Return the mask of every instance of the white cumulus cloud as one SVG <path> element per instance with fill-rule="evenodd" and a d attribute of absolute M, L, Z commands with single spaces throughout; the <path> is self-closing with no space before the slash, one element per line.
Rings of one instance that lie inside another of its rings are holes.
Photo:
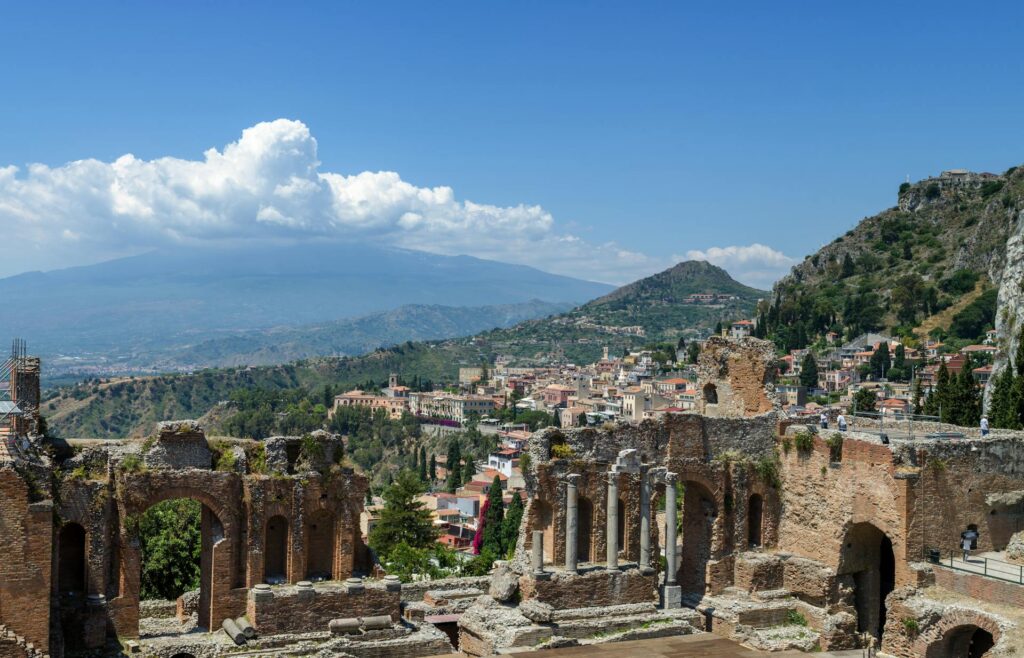
<path fill-rule="evenodd" d="M 785 274 L 798 261 L 771 247 L 758 243 L 747 245 L 734 245 L 723 247 L 711 247 L 705 250 L 690 250 L 685 254 L 684 259 L 706 261 L 725 269 L 736 279 L 749 285 L 766 289 Z"/>
<path fill-rule="evenodd" d="M 23 169 L 0 166 L 0 222 L 8 235 L 24 245 L 16 269 L 43 269 L 88 262 L 170 244 L 249 240 L 336 239 L 373 242 L 451 255 L 462 254 L 535 266 L 548 271 L 618 283 L 644 276 L 670 264 L 611 244 L 593 244 L 557 229 L 552 215 L 538 205 L 496 206 L 458 199 L 452 187 L 416 187 L 392 171 L 364 172 L 349 175 L 321 170 L 316 141 L 303 122 L 281 119 L 246 128 L 239 139 L 220 150 L 208 149 L 198 161 L 167 157 L 146 161 L 127 154 L 111 162 L 81 160 L 54 167 L 34 163 Z"/>

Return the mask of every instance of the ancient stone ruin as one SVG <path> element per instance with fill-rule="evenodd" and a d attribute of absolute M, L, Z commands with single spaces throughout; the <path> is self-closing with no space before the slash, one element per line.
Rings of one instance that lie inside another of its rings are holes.
<path fill-rule="evenodd" d="M 27 358 L 14 379 L 27 411 L 0 434 L 0 657 L 140 654 L 170 658 L 242 655 L 279 656 L 431 656 L 459 650 L 474 655 L 685 634 L 714 633 L 763 650 L 829 650 L 875 646 L 892 656 L 965 657 L 1024 655 L 1024 584 L 1012 565 L 1024 519 L 1024 451 L 1019 434 L 996 432 L 983 439 L 884 438 L 870 432 L 820 433 L 783 415 L 774 398 L 772 350 L 758 340 L 713 340 L 699 366 L 703 412 L 599 429 L 544 430 L 533 435 L 523 467 L 529 500 L 513 561 L 498 563 L 489 577 L 403 583 L 376 570 L 360 536 L 358 520 L 366 493 L 367 479 L 338 463 L 340 437 L 325 433 L 256 441 L 208 439 L 194 421 L 164 423 L 150 439 L 123 441 L 50 441 L 38 435 L 38 362 Z M 201 588 L 173 602 L 140 602 L 139 517 L 156 502 L 185 497 L 202 503 Z M 977 530 L 976 561 L 956 561 L 962 531 Z"/>

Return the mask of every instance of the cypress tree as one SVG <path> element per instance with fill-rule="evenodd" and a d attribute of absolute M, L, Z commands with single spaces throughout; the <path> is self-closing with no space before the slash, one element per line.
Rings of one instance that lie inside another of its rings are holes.
<path fill-rule="evenodd" d="M 436 460 L 435 455 L 431 454 L 429 461 L 429 479 L 432 481 L 436 481 L 437 477 L 436 470 Z"/>
<path fill-rule="evenodd" d="M 518 538 L 519 530 L 524 512 L 524 506 L 521 497 L 518 492 L 513 492 L 512 496 L 503 524 L 503 542 L 502 540 L 503 553 L 506 557 L 510 557 L 516 545 Z"/>
<path fill-rule="evenodd" d="M 841 269 L 841 278 L 845 279 L 853 275 L 855 270 L 854 263 L 848 251 L 843 258 Z"/>
<path fill-rule="evenodd" d="M 950 395 L 950 378 L 944 359 L 940 364 L 937 375 L 935 390 L 929 398 L 935 397 L 935 415 L 940 416 L 940 422 L 950 422 L 951 414 L 950 403 L 949 399 Z"/>
<path fill-rule="evenodd" d="M 818 382 L 818 369 L 816 360 L 811 352 L 808 352 L 801 364 L 801 368 L 800 381 L 801 385 L 809 389 L 817 388 Z"/>
<path fill-rule="evenodd" d="M 504 555 L 503 547 L 504 531 L 503 525 L 504 515 L 503 496 L 500 478 L 496 475 L 493 480 L 488 495 L 488 508 L 483 518 L 483 543 L 482 552 L 488 552 L 497 558 Z"/>
<path fill-rule="evenodd" d="M 476 473 L 476 469 L 471 456 L 466 458 L 462 474 L 462 481 L 467 484 L 472 481 Z"/>
<path fill-rule="evenodd" d="M 447 471 L 446 489 L 450 493 L 454 493 L 458 488 L 462 486 L 461 455 L 460 445 L 456 439 L 449 442 L 446 467 Z"/>
<path fill-rule="evenodd" d="M 913 396 L 913 414 L 922 414 L 924 411 L 922 384 L 920 378 L 916 378 L 914 383 Z"/>
<path fill-rule="evenodd" d="M 1018 429 L 1015 406 L 1013 398 L 1016 379 L 1009 363 L 1004 368 L 994 380 L 989 413 L 990 422 L 993 427 L 1009 429 Z"/>
<path fill-rule="evenodd" d="M 976 426 L 980 419 L 980 398 L 978 388 L 973 376 L 973 361 L 968 355 L 957 378 L 955 409 L 954 413 L 957 423 L 962 426 Z"/>
<path fill-rule="evenodd" d="M 891 366 L 890 354 L 887 342 L 883 341 L 871 357 L 870 362 L 870 366 L 874 377 L 879 378 L 885 377 Z"/>
<path fill-rule="evenodd" d="M 422 445 L 418 453 L 418 473 L 420 480 L 426 482 L 427 480 L 427 471 L 426 450 Z"/>

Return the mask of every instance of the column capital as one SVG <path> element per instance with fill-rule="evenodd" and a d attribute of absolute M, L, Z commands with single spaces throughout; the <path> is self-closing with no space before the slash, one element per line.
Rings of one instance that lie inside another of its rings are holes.
<path fill-rule="evenodd" d="M 670 472 L 666 471 L 664 474 L 664 479 L 667 484 L 675 484 L 679 478 L 678 474 L 674 472 Z"/>
<path fill-rule="evenodd" d="M 565 479 L 566 484 L 573 486 L 577 485 L 582 475 L 575 473 L 571 473 L 564 476 L 564 481 Z"/>

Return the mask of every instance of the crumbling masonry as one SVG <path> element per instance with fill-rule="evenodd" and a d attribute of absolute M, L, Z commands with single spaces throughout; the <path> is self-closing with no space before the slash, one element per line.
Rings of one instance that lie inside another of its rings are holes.
<path fill-rule="evenodd" d="M 1020 541 L 1024 520 L 1024 447 L 1013 433 L 953 441 L 891 438 L 859 432 L 817 434 L 781 413 L 774 393 L 772 347 L 755 339 L 711 340 L 699 363 L 701 413 L 671 415 L 661 420 L 599 429 L 545 430 L 533 435 L 523 465 L 529 500 L 513 561 L 498 564 L 490 577 L 400 585 L 395 578 L 370 579 L 371 563 L 357 531 L 367 480 L 335 462 L 340 438 L 326 433 L 264 441 L 208 441 L 194 422 L 165 423 L 150 440 L 121 442 L 52 442 L 38 438 L 38 362 L 19 376 L 19 391 L 35 410 L 2 438 L 0 470 L 0 657 L 73 654 L 123 643 L 144 655 L 209 657 L 256 649 L 263 655 L 435 656 L 458 647 L 471 655 L 711 631 L 766 650 L 858 648 L 873 643 L 894 656 L 965 657 L 1024 655 L 1024 584 L 950 565 L 962 531 L 972 526 L 979 531 L 977 551 L 1000 551 Z M 176 613 L 213 632 L 135 640 L 151 608 L 139 602 L 138 518 L 154 502 L 187 497 L 203 503 L 201 591 L 178 601 Z"/>

